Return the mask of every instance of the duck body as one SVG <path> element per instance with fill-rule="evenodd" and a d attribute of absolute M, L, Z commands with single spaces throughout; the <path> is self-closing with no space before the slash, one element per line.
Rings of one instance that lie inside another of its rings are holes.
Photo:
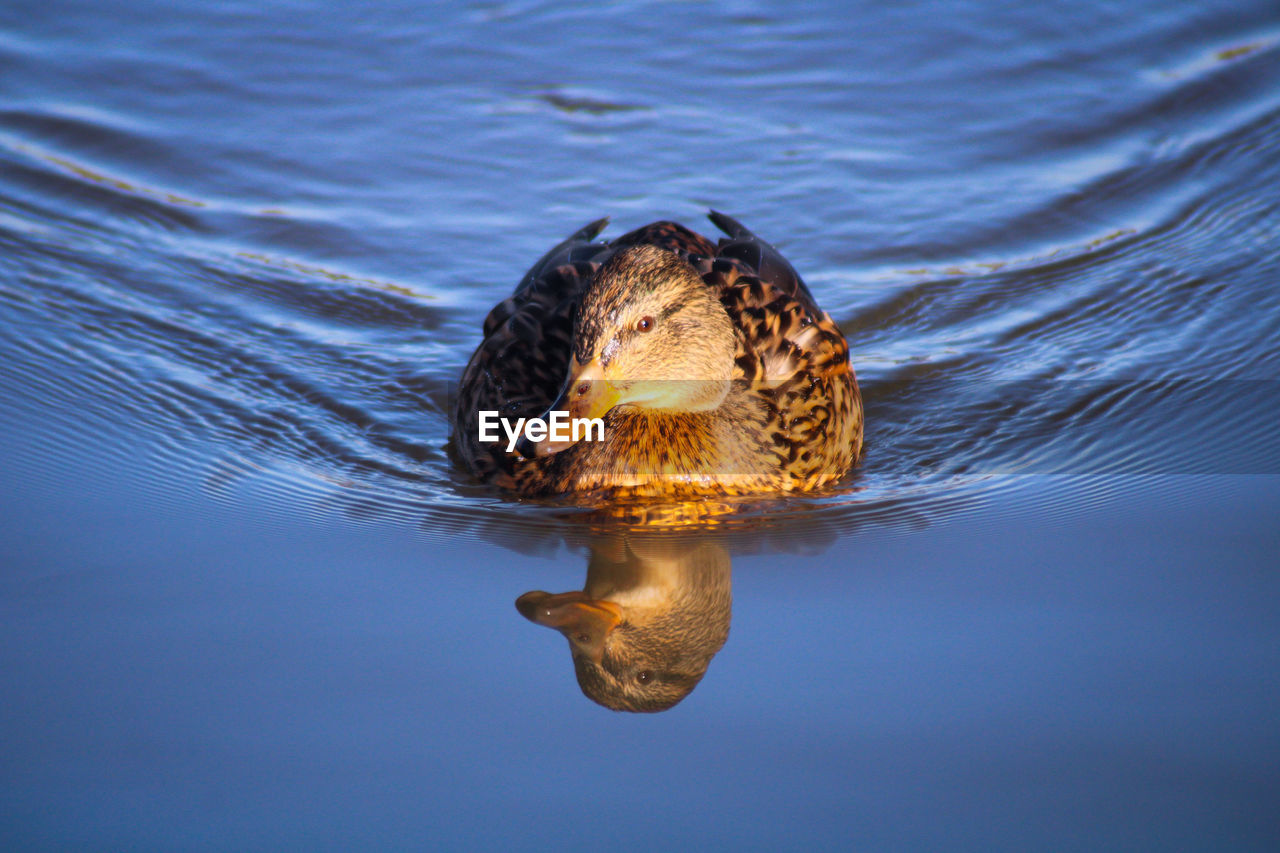
<path fill-rule="evenodd" d="M 656 222 L 609 242 L 595 240 L 607 221 L 591 223 L 551 250 L 530 269 L 512 295 L 493 309 L 484 322 L 484 338 L 463 373 L 453 411 L 454 447 L 460 460 L 479 477 L 532 498 L 568 494 L 601 498 L 726 496 L 811 490 L 838 482 L 858 459 L 863 425 L 861 398 L 843 334 L 816 302 L 797 273 L 776 250 L 732 218 L 713 212 L 710 218 L 727 236 L 716 243 L 674 222 Z M 593 440 L 522 442 L 509 452 L 507 440 L 481 442 L 479 430 L 481 411 L 495 412 L 512 423 L 558 411 L 603 421 Z"/>

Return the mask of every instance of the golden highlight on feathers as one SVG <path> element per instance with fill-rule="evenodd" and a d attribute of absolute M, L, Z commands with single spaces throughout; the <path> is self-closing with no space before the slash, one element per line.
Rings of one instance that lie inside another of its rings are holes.
<path fill-rule="evenodd" d="M 795 270 L 776 250 L 732 218 L 713 212 L 709 218 L 727 235 L 716 243 L 674 222 L 653 223 L 610 242 L 595 241 L 607 220 L 595 221 L 555 247 L 528 271 L 513 295 L 492 310 L 484 323 L 484 337 L 463 374 L 453 414 L 454 446 L 460 459 L 479 477 L 529 497 L 572 494 L 596 501 L 628 496 L 668 498 L 806 491 L 834 484 L 846 475 L 860 453 L 863 424 L 861 398 L 843 334 L 816 302 Z M 544 416 L 550 409 L 603 411 L 604 440 L 558 445 L 526 445 L 507 453 L 506 444 L 478 442 L 478 412 L 490 409 L 511 420 Z"/>

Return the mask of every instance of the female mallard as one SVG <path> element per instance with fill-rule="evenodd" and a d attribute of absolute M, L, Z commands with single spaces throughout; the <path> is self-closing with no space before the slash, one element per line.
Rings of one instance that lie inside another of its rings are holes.
<path fill-rule="evenodd" d="M 814 489 L 841 479 L 857 459 L 862 439 L 862 406 L 844 335 L 814 299 L 792 266 L 772 247 L 732 218 L 712 211 L 710 220 L 729 236 L 717 244 L 674 222 L 653 223 L 610 242 L 593 242 L 608 220 L 593 222 L 550 251 L 525 276 L 512 296 L 494 308 L 484 322 L 484 337 L 463 374 L 454 412 L 455 446 L 461 459 L 479 476 L 527 496 L 592 493 L 592 497 L 738 495 Z M 496 419 L 518 430 L 521 420 L 549 416 L 552 411 L 603 422 L 603 428 L 574 434 L 567 428 L 547 436 L 527 433 L 511 442 Z"/>

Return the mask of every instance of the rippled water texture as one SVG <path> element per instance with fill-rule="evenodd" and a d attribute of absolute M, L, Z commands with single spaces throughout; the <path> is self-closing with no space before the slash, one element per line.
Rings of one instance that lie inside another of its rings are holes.
<path fill-rule="evenodd" d="M 1280 593 L 1280 14 L 1273 3 L 966 4 L 616 4 L 573 9 L 536 4 L 54 3 L 0 7 L 0 468 L 6 484 L 0 545 L 0 839 L 8 849 L 544 847 L 609 838 L 617 848 L 859 846 L 1271 848 L 1279 842 Z M 521 504 L 469 480 L 447 454 L 449 399 L 486 315 L 544 250 L 590 220 L 611 215 L 610 238 L 651 220 L 674 217 L 710 235 L 709 207 L 733 214 L 783 250 L 848 337 L 867 406 L 863 464 L 835 494 L 738 506 L 731 521 L 653 540 L 564 505 Z M 713 570 L 726 588 L 733 555 L 733 631 L 689 699 L 658 717 L 615 716 L 582 699 L 560 638 L 523 622 L 511 603 L 526 590 L 616 585 Z"/>

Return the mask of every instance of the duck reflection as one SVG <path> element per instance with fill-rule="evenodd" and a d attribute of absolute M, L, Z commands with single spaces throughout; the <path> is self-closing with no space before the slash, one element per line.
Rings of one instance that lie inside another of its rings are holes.
<path fill-rule="evenodd" d="M 558 630 L 567 637 L 578 682 L 586 696 L 613 710 L 650 712 L 666 710 L 681 701 L 700 682 L 711 660 L 727 640 L 730 625 L 731 599 L 730 557 L 725 548 L 716 542 L 679 536 L 621 534 L 591 541 L 586 582 L 582 590 L 555 594 L 539 591 L 526 592 L 515 601 L 518 611 L 533 622 Z"/>

